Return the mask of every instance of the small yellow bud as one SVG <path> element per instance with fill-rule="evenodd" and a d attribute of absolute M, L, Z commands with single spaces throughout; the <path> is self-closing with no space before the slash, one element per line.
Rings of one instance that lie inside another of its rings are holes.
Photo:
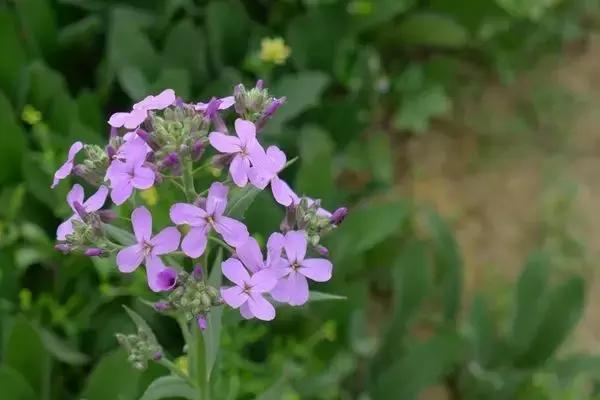
<path fill-rule="evenodd" d="M 186 375 L 188 375 L 189 374 L 188 369 L 188 360 L 187 356 L 182 356 L 175 359 L 175 365 Z"/>
<path fill-rule="evenodd" d="M 145 203 L 149 206 L 151 207 L 157 204 L 158 202 L 158 194 L 155 188 L 151 186 L 151 188 L 144 190 L 140 192 L 140 196 Z"/>
<path fill-rule="evenodd" d="M 23 121 L 30 125 L 34 125 L 38 123 L 42 120 L 42 115 L 40 111 L 36 109 L 32 106 L 28 104 L 26 105 L 25 105 L 22 111 L 21 118 Z"/>
<path fill-rule="evenodd" d="M 290 47 L 286 46 L 284 40 L 280 37 L 275 38 L 263 38 L 261 41 L 261 46 L 259 58 L 264 62 L 268 62 L 280 65 L 284 64 L 287 59 L 291 53 Z"/>

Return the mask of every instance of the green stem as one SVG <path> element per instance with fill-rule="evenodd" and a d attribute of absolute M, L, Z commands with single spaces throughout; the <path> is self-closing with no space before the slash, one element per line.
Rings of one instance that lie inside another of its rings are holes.
<path fill-rule="evenodd" d="M 210 235 L 207 237 L 212 241 L 227 249 L 230 253 L 234 253 L 235 251 L 235 249 L 220 239 L 214 236 Z"/>
<path fill-rule="evenodd" d="M 193 334 L 194 340 L 194 360 L 195 364 L 194 373 L 195 373 L 194 378 L 197 386 L 200 390 L 199 396 L 199 400 L 209 400 L 210 396 L 209 391 L 210 391 L 206 367 L 206 352 L 203 334 L 200 329 L 195 329 Z"/>
<path fill-rule="evenodd" d="M 193 163 L 190 158 L 186 158 L 183 162 L 182 176 L 184 189 L 186 197 L 189 202 L 193 202 L 197 195 L 194 186 L 193 167 Z"/>
<path fill-rule="evenodd" d="M 195 387 L 196 383 L 186 374 L 178 367 L 172 362 L 169 360 L 164 358 L 157 362 L 162 365 L 168 369 L 173 374 L 178 376 L 183 379 L 187 382 L 193 387 Z"/>

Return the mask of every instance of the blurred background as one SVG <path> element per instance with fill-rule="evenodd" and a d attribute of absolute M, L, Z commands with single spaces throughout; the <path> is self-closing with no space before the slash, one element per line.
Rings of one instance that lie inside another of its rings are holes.
<path fill-rule="evenodd" d="M 382 399 L 465 400 L 486 399 L 561 400 L 600 399 L 600 284 L 596 262 L 600 253 L 600 47 L 600 2 L 594 0 L 155 0 L 0 0 L 0 396 L 3 400 L 138 399 L 153 378 L 166 372 L 154 365 L 143 373 L 131 369 L 113 334 L 134 329 L 120 306 L 125 303 L 146 317 L 169 353 L 179 354 L 182 343 L 176 325 L 135 299 L 154 299 L 141 273 L 124 277 L 117 272 L 113 260 L 61 255 L 53 249 L 56 225 L 69 214 L 65 200 L 68 184 L 49 191 L 52 176 L 73 141 L 104 144 L 108 135 L 107 116 L 152 93 L 171 86 L 185 100 L 201 101 L 230 94 L 239 81 L 250 87 L 261 77 L 274 95 L 289 98 L 261 136 L 264 143 L 277 143 L 291 156 L 301 157 L 284 175 L 301 192 L 322 199 L 326 209 L 348 204 L 350 216 L 327 240 L 335 266 L 333 280 L 317 289 L 348 298 L 316 302 L 301 308 L 281 308 L 274 323 L 225 321 L 214 389 L 215 399 Z M 247 222 L 260 239 L 277 228 L 284 215 L 265 193 L 247 212 Z M 147 205 L 161 207 L 159 192 L 142 196 Z"/>

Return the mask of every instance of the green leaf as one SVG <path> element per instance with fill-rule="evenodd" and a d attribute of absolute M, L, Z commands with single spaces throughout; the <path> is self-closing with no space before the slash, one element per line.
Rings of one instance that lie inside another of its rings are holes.
<path fill-rule="evenodd" d="M 362 9 L 356 7 L 348 9 L 353 15 L 353 28 L 360 32 L 371 28 L 378 27 L 409 10 L 415 3 L 415 0 L 376 0 L 378 1 L 364 2 L 353 2 L 353 4 L 367 3 L 368 5 Z"/>
<path fill-rule="evenodd" d="M 349 299 L 345 296 L 327 293 L 316 291 L 311 291 L 313 290 L 309 291 L 309 302 L 329 301 L 330 300 L 346 300 Z"/>
<path fill-rule="evenodd" d="M 2 391 L 2 397 L 7 400 L 35 400 L 41 398 L 36 395 L 32 388 L 24 377 L 15 370 L 6 365 L 0 365 L 0 387 Z"/>
<path fill-rule="evenodd" d="M 34 54 L 47 56 L 53 53 L 56 46 L 57 38 L 57 32 L 55 10 L 49 0 L 20 0 L 15 3 L 17 14 L 22 25 L 21 28 L 24 33 L 25 39 Z"/>
<path fill-rule="evenodd" d="M 186 381 L 179 377 L 175 376 L 163 376 L 153 381 L 148 387 L 140 399 L 141 400 L 157 400 L 169 398 L 181 398 L 193 400 L 196 399 L 196 392 Z"/>
<path fill-rule="evenodd" d="M 184 19 L 175 25 L 168 34 L 166 39 L 162 56 L 162 62 L 164 67 L 181 69 L 185 69 L 195 84 L 200 84 L 206 81 L 208 76 L 206 54 L 206 45 L 205 38 L 200 31 L 194 24 L 191 19 Z M 193 43 L 193 51 L 190 51 L 190 43 Z"/>
<path fill-rule="evenodd" d="M 484 367 L 488 365 L 492 359 L 494 353 L 498 348 L 495 342 L 495 328 L 490 309 L 485 298 L 481 294 L 477 294 L 473 300 L 469 316 L 469 336 L 471 340 L 475 358 Z"/>
<path fill-rule="evenodd" d="M 108 235 L 110 237 L 117 241 L 119 244 L 127 246 L 136 243 L 135 238 L 131 232 L 125 230 L 109 224 L 103 224 L 104 229 Z"/>
<path fill-rule="evenodd" d="M 394 164 L 392 154 L 392 146 L 389 137 L 386 133 L 382 132 L 369 138 L 367 144 L 367 152 L 372 173 L 374 178 L 381 183 L 388 185 L 392 185 L 394 178 L 393 174 Z"/>
<path fill-rule="evenodd" d="M 600 377 L 600 356 L 588 354 L 577 354 L 555 361 L 551 364 L 550 369 L 555 372 L 558 377 L 566 381 L 573 379 L 582 375 L 587 375 L 597 379 Z"/>
<path fill-rule="evenodd" d="M 564 2 L 563 0 L 531 0 L 527 1 L 513 0 L 496 0 L 496 3 L 507 12 L 515 17 L 520 18 L 524 17 L 536 21 L 543 17 L 548 12 L 553 8 Z"/>
<path fill-rule="evenodd" d="M 17 100 L 18 91 L 27 60 L 23 45 L 21 41 L 15 15 L 7 8 L 0 8 L 0 49 L 2 49 L 3 55 L 0 64 L 0 88 L 6 91 L 6 95 L 10 96 L 13 100 Z"/>
<path fill-rule="evenodd" d="M 0 184 L 4 184 L 8 182 L 19 180 L 21 173 L 20 166 L 26 146 L 25 134 L 16 120 L 13 109 L 7 97 L 0 91 L 0 133 L 0 149 L 2 149 L 3 155 L 0 159 Z"/>
<path fill-rule="evenodd" d="M 578 277 L 574 277 L 550 291 L 546 307 L 534 338 L 526 352 L 516 359 L 516 365 L 522 367 L 530 367 L 540 365 L 546 361 L 557 349 L 563 342 L 579 321 L 583 313 L 584 303 L 584 282 L 582 278 Z"/>
<path fill-rule="evenodd" d="M 40 336 L 45 347 L 55 358 L 65 363 L 72 365 L 82 365 L 89 362 L 89 357 L 73 348 L 70 344 L 49 330 L 44 329 L 40 329 Z"/>
<path fill-rule="evenodd" d="M 256 197 L 260 192 L 260 190 L 251 185 L 248 185 L 243 188 L 234 187 L 234 188 L 230 190 L 227 211 L 226 213 L 231 217 L 237 219 L 243 219 L 244 216 L 247 210 L 254 201 Z"/>
<path fill-rule="evenodd" d="M 118 80 L 125 93 L 132 99 L 142 99 L 149 93 L 149 85 L 147 80 L 142 71 L 138 68 L 134 66 L 125 66 L 117 72 Z"/>
<path fill-rule="evenodd" d="M 445 319 L 449 321 L 454 321 L 459 310 L 460 304 L 462 284 L 463 264 L 456 240 L 450 227 L 437 213 L 430 213 L 427 222 L 433 239 L 435 267 L 436 270 L 442 295 Z"/>
<path fill-rule="evenodd" d="M 427 13 L 421 14 L 412 14 L 401 22 L 398 26 L 395 31 L 398 41 L 408 45 L 425 46 L 452 48 L 459 48 L 467 45 L 469 39 L 467 30 L 461 25 L 451 18 L 447 16 Z"/>
<path fill-rule="evenodd" d="M 399 233 L 399 230 L 409 217 L 410 207 L 408 202 L 403 200 L 386 203 L 375 203 L 356 209 L 352 209 L 344 222 L 336 231 L 332 238 L 333 244 L 333 253 L 336 257 L 343 258 L 347 258 L 366 251 L 372 248 L 379 243 L 393 235 Z"/>
<path fill-rule="evenodd" d="M 277 97 L 286 96 L 288 101 L 280 108 L 272 119 L 269 124 L 275 127 L 270 129 L 276 129 L 286 122 L 294 118 L 310 108 L 318 105 L 320 97 L 329 82 L 329 76 L 323 73 L 306 71 L 293 75 L 287 75 L 275 83 L 272 91 Z"/>
<path fill-rule="evenodd" d="M 512 325 L 511 344 L 517 353 L 521 353 L 527 349 L 535 335 L 543 316 L 543 312 L 547 299 L 546 292 L 549 274 L 549 260 L 544 253 L 534 253 L 529 258 L 522 271 L 516 288 L 515 313 Z"/>
<path fill-rule="evenodd" d="M 296 192 L 300 195 L 310 195 L 311 198 L 316 198 L 333 202 L 333 196 L 335 189 L 332 167 L 332 162 L 334 145 L 328 134 L 320 128 L 313 126 L 309 126 L 302 129 L 300 135 L 300 156 L 301 164 L 296 177 Z"/>
<path fill-rule="evenodd" d="M 463 346 L 462 340 L 456 333 L 442 333 L 422 343 L 416 343 L 408 346 L 406 354 L 400 357 L 386 370 L 378 376 L 371 394 L 373 399 L 388 400 L 404 399 L 408 400 L 415 399 L 426 388 L 437 383 L 460 359 Z"/>
<path fill-rule="evenodd" d="M 19 317 L 15 321 L 8 335 L 4 351 L 4 363 L 18 372 L 23 376 L 40 397 L 48 388 L 47 374 L 50 374 L 50 357 L 37 331 L 23 317 Z"/>
<path fill-rule="evenodd" d="M 89 15 L 75 22 L 63 26 L 58 33 L 58 42 L 61 47 L 66 48 L 79 44 L 88 43 L 93 40 L 94 36 L 103 30 L 103 20 L 97 15 Z"/>
<path fill-rule="evenodd" d="M 159 67 L 159 58 L 149 39 L 142 31 L 140 25 L 132 22 L 131 11 L 119 8 L 115 8 L 111 15 L 107 38 L 107 57 L 110 68 L 115 73 L 126 67 L 137 67 L 148 80 L 156 75 Z"/>
<path fill-rule="evenodd" d="M 158 343 L 157 339 L 152 329 L 141 316 L 131 309 L 124 304 L 123 307 L 135 325 L 138 330 L 144 331 L 149 339 L 154 342 Z"/>
<path fill-rule="evenodd" d="M 92 371 L 88 378 L 84 389 L 78 398 L 89 400 L 105 400 L 109 399 L 122 400 L 137 400 L 138 390 L 138 385 L 141 373 L 132 368 L 127 360 L 127 356 L 121 349 L 107 354 L 101 359 Z"/>
<path fill-rule="evenodd" d="M 423 133 L 428 129 L 431 119 L 442 116 L 451 110 L 451 102 L 442 86 L 435 86 L 430 88 L 424 88 L 423 90 L 404 95 L 402 99 L 402 103 L 399 112 L 395 115 L 394 124 L 397 129 L 404 130 L 408 130 L 417 133 Z"/>
<path fill-rule="evenodd" d="M 159 92 L 167 88 L 172 88 L 177 94 L 179 96 L 183 98 L 189 98 L 190 94 L 191 81 L 189 73 L 185 68 L 162 68 L 159 77 L 153 86 L 154 88 L 154 92 Z"/>
<path fill-rule="evenodd" d="M 207 317 L 207 327 L 202 333 L 204 338 L 205 350 L 205 357 L 207 380 L 210 381 L 211 374 L 215 363 L 220 345 L 220 340 L 222 324 L 222 320 L 223 306 L 219 307 L 212 307 L 210 312 Z M 216 288 L 220 287 L 222 283 L 221 263 L 223 258 L 223 251 L 220 247 L 213 264 L 208 280 L 208 284 Z"/>
<path fill-rule="evenodd" d="M 226 65 L 236 66 L 241 64 L 246 52 L 250 35 L 249 29 L 250 21 L 241 2 L 234 1 L 211 1 L 207 6 L 205 10 L 206 15 L 205 19 L 211 53 L 214 64 L 219 67 Z"/>

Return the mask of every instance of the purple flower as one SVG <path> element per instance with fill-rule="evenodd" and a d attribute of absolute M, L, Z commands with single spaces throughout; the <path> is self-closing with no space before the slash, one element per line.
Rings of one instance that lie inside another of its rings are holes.
<path fill-rule="evenodd" d="M 235 247 L 245 242 L 249 236 L 248 230 L 244 224 L 232 218 L 223 215 L 227 205 L 227 200 L 228 188 L 220 182 L 216 182 L 211 185 L 206 202 L 206 206 L 203 208 L 192 204 L 182 203 L 177 203 L 172 206 L 170 210 L 170 217 L 173 222 L 178 225 L 185 224 L 192 226 L 183 240 L 181 246 L 184 253 L 190 257 L 196 258 L 202 255 L 206 247 L 207 239 L 209 233 L 213 228 L 230 245 Z"/>
<path fill-rule="evenodd" d="M 105 186 L 100 186 L 97 192 L 93 195 L 89 197 L 87 201 L 84 201 L 84 191 L 82 186 L 78 184 L 75 184 L 67 195 L 67 202 L 73 211 L 73 215 L 58 226 L 56 236 L 58 241 L 64 241 L 68 235 L 74 232 L 72 223 L 74 220 L 81 221 L 81 218 L 77 212 L 75 205 L 76 202 L 82 206 L 86 213 L 94 212 L 100 209 L 104 205 L 108 192 L 108 188 Z"/>
<path fill-rule="evenodd" d="M 280 233 L 274 233 L 269 240 L 273 245 L 274 248 L 279 247 L 283 252 L 286 261 L 284 267 L 278 269 L 278 273 L 279 279 L 271 294 L 275 300 L 295 306 L 304 304 L 308 300 L 309 294 L 308 283 L 307 278 L 318 282 L 324 282 L 329 280 L 332 275 L 332 263 L 328 260 L 320 258 L 305 258 L 307 247 L 307 240 L 304 231 L 291 231 L 282 236 Z"/>
<path fill-rule="evenodd" d="M 112 114 L 108 122 L 111 126 L 117 128 L 124 127 L 128 129 L 136 129 L 147 118 L 149 110 L 161 110 L 166 108 L 175 102 L 175 92 L 171 89 L 167 89 L 156 96 L 151 95 L 139 102 L 135 104 L 130 112 L 120 112 Z"/>
<path fill-rule="evenodd" d="M 117 159 L 113 160 L 107 170 L 106 178 L 110 180 L 111 188 L 111 199 L 115 204 L 120 205 L 126 201 L 131 195 L 134 188 L 141 189 L 147 189 L 153 186 L 156 177 L 154 172 L 151 168 L 144 166 L 146 155 L 145 148 L 138 146 L 132 146 L 126 154 L 127 159 L 123 160 Z"/>
<path fill-rule="evenodd" d="M 267 245 L 267 259 L 263 261 L 263 256 L 259 244 L 253 237 L 249 237 L 244 243 L 236 248 L 236 255 L 250 272 L 254 273 L 264 269 L 274 268 L 270 271 L 276 273 L 275 269 L 282 268 L 286 266 L 285 260 L 281 256 L 281 247 L 271 241 Z"/>
<path fill-rule="evenodd" d="M 218 99 L 220 103 L 218 107 L 218 110 L 224 110 L 229 108 L 234 105 L 235 101 L 234 96 L 230 96 Z M 209 103 L 206 103 L 200 102 L 194 105 L 194 109 L 197 111 L 206 111 L 210 103 L 210 100 Z"/>
<path fill-rule="evenodd" d="M 207 321 L 205 316 L 203 315 L 199 315 L 197 318 L 197 322 L 199 329 L 203 331 L 206 330 L 207 326 Z"/>
<path fill-rule="evenodd" d="M 243 264 L 238 259 L 230 258 L 221 264 L 222 272 L 236 286 L 225 288 L 221 288 L 221 295 L 225 303 L 235 309 L 240 308 L 241 315 L 247 319 L 255 317 L 259 319 L 268 321 L 274 319 L 275 315 L 275 309 L 263 296 L 263 294 L 273 289 L 277 282 L 275 276 L 268 270 L 261 270 L 254 273 L 251 277 Z"/>
<path fill-rule="evenodd" d="M 256 158 L 249 174 L 249 178 L 252 184 L 259 189 L 264 189 L 270 182 L 272 192 L 275 199 L 279 204 L 286 206 L 299 203 L 300 199 L 292 190 L 287 183 L 278 177 L 278 173 L 285 167 L 286 161 L 286 157 L 285 153 L 275 146 L 270 146 L 266 151 L 265 156 Z"/>
<path fill-rule="evenodd" d="M 181 236 L 176 227 L 167 227 L 152 237 L 152 217 L 149 211 L 144 207 L 138 207 L 132 213 L 131 218 L 133 229 L 137 243 L 119 251 L 116 257 L 116 261 L 120 271 L 124 273 L 130 273 L 136 270 L 143 261 L 146 267 L 148 284 L 151 290 L 158 292 L 172 289 L 176 283 L 177 273 L 174 269 L 165 266 L 159 256 L 176 251 L 179 246 Z"/>
<path fill-rule="evenodd" d="M 237 118 L 235 122 L 235 128 L 237 136 L 228 135 L 220 132 L 214 132 L 210 133 L 209 138 L 210 143 L 214 148 L 223 153 L 233 155 L 229 170 L 234 183 L 241 188 L 247 184 L 252 164 L 266 157 L 264 150 L 256 138 L 256 130 L 255 126 L 252 122 Z"/>
<path fill-rule="evenodd" d="M 69 176 L 73 168 L 74 164 L 74 159 L 78 152 L 82 150 L 83 146 L 82 142 L 77 141 L 71 146 L 68 153 L 68 157 L 65 163 L 55 172 L 53 182 L 50 188 L 54 188 L 58 185 L 59 181 Z"/>

